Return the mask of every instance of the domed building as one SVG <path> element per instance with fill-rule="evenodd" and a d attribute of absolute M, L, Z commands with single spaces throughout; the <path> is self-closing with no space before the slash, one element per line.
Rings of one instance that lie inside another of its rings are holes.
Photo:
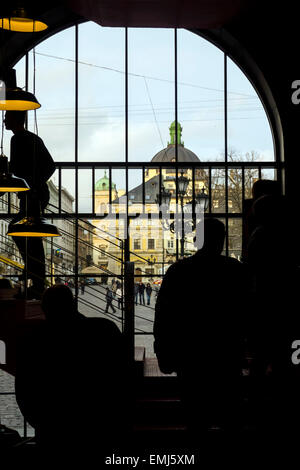
<path fill-rule="evenodd" d="M 176 172 L 169 163 L 177 160 L 185 165 L 181 171 L 190 181 L 184 200 L 184 204 L 192 199 L 192 170 L 188 164 L 192 162 L 201 162 L 196 154 L 184 146 L 182 139 L 182 126 L 177 122 L 177 151 L 176 147 L 176 125 L 174 121 L 170 126 L 170 140 L 167 147 L 158 152 L 152 159 L 154 167 L 145 169 L 145 181 L 128 192 L 128 200 L 129 214 L 143 213 L 141 205 L 145 203 L 145 211 L 149 214 L 158 212 L 157 202 L 160 180 L 166 190 L 172 193 L 171 204 L 176 204 Z M 139 270 L 144 273 L 161 275 L 164 263 L 166 265 L 174 261 L 176 240 L 172 234 L 168 231 L 163 232 L 161 225 L 156 219 L 152 220 L 137 218 L 132 218 L 130 224 L 130 249 L 132 253 L 131 258 L 135 263 L 137 275 Z M 103 177 L 98 180 L 95 186 L 95 213 L 100 214 L 108 213 L 110 183 L 105 170 Z M 106 268 L 115 272 L 116 266 L 112 267 L 113 259 L 109 259 L 109 254 L 116 255 L 114 247 L 106 245 L 100 240 L 101 230 L 95 236 L 94 245 L 108 255 L 95 254 L 94 261 L 103 268 Z M 121 207 L 126 201 L 123 197 L 125 190 L 117 190 L 115 183 L 111 182 L 111 200 L 118 212 L 118 203 Z M 205 171 L 198 168 L 195 172 L 195 192 L 200 191 L 205 185 Z M 94 225 L 109 233 L 109 218 L 92 221 Z M 118 231 L 118 223 L 116 220 L 114 234 L 122 238 Z M 166 167 L 160 166 L 166 163 Z M 160 167 L 162 173 L 160 178 Z"/>
<path fill-rule="evenodd" d="M 152 158 L 151 162 L 158 163 L 171 162 L 176 161 L 176 124 L 174 120 L 169 128 L 170 134 L 170 142 L 168 142 L 168 146 L 160 151 Z M 182 140 L 182 126 L 178 121 L 177 126 L 177 152 L 178 162 L 188 163 L 189 162 L 199 162 L 200 160 L 196 154 L 190 150 L 184 147 L 184 143 Z"/>
<path fill-rule="evenodd" d="M 182 171 L 183 175 L 192 180 L 192 169 L 187 167 L 189 163 L 201 162 L 200 161 L 199 157 L 192 151 L 184 146 L 184 142 L 182 140 L 182 132 L 183 128 L 179 122 L 177 124 L 177 151 L 176 148 L 176 124 L 174 120 L 169 127 L 170 137 L 167 147 L 159 151 L 151 160 L 154 164 L 161 164 L 166 163 L 167 165 L 164 169 L 162 166 L 162 174 L 161 181 L 165 188 L 170 190 L 175 198 L 175 183 L 176 173 L 174 168 L 170 167 L 169 163 L 175 162 L 177 157 L 178 162 L 186 164 Z M 155 167 L 153 168 L 147 168 L 145 172 L 145 192 L 146 198 L 145 202 L 155 203 L 157 194 L 159 190 L 159 179 L 160 167 Z M 204 171 L 201 169 L 196 169 L 195 176 L 195 190 L 200 191 L 205 185 L 206 176 Z M 142 202 L 142 185 L 141 185 L 129 192 L 129 199 L 133 202 Z M 187 193 L 187 198 L 191 197 L 192 189 L 191 184 Z"/>

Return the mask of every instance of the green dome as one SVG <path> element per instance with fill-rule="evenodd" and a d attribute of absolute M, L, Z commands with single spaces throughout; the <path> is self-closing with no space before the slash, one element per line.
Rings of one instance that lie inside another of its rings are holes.
<path fill-rule="evenodd" d="M 169 127 L 170 135 L 170 142 L 167 144 L 170 145 L 175 145 L 176 141 L 176 123 L 174 120 Z M 177 123 L 177 141 L 178 145 L 184 145 L 184 144 L 181 139 L 182 137 L 182 127 L 180 123 L 178 121 Z"/>
<path fill-rule="evenodd" d="M 105 176 L 101 178 L 96 182 L 95 186 L 95 190 L 98 191 L 102 191 L 109 190 L 109 179 L 106 174 L 106 170 L 105 169 L 104 175 Z M 116 184 L 112 182 L 111 183 L 111 189 L 117 190 L 116 189 Z"/>

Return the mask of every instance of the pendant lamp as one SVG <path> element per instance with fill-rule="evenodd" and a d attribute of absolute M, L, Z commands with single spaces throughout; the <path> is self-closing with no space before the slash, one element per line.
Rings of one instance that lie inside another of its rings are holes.
<path fill-rule="evenodd" d="M 16 192 L 27 191 L 30 189 L 27 183 L 24 179 L 17 177 L 10 173 L 8 169 L 8 158 L 4 155 L 0 155 L 0 192 Z"/>
<path fill-rule="evenodd" d="M 39 216 L 34 216 L 30 217 L 25 217 L 19 221 L 15 223 L 10 225 L 7 235 L 17 237 L 56 237 L 61 236 L 56 226 L 52 224 L 47 223 L 46 219 Z"/>
<path fill-rule="evenodd" d="M 41 107 L 40 103 L 36 99 L 35 95 L 16 86 L 16 73 L 15 69 L 8 69 L 0 71 L 0 110 L 5 110 L 26 111 L 36 109 Z"/>
<path fill-rule="evenodd" d="M 30 193 L 32 194 L 28 193 L 27 206 L 30 206 L 30 214 L 18 221 L 10 224 L 8 230 L 7 235 L 11 236 L 20 237 L 54 237 L 61 236 L 56 226 L 47 222 L 45 218 L 41 217 L 40 210 L 40 204 L 38 200 L 34 195 L 34 191 Z"/>
<path fill-rule="evenodd" d="M 37 109 L 41 107 L 40 103 L 38 102 L 36 98 L 32 93 L 25 91 L 18 87 L 12 88 L 7 88 L 3 94 L 0 94 L 0 110 L 19 111 L 25 111 Z"/>
<path fill-rule="evenodd" d="M 31 15 L 22 7 L 19 7 L 9 15 L 5 17 L 0 18 L 0 28 L 11 31 L 20 32 L 39 32 L 44 30 L 48 28 L 47 24 L 34 18 L 30 18 Z"/>

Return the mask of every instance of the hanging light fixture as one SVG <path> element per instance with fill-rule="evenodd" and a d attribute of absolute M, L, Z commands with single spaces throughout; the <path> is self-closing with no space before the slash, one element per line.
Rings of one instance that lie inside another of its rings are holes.
<path fill-rule="evenodd" d="M 61 236 L 56 226 L 52 224 L 47 223 L 46 219 L 39 216 L 35 216 L 31 217 L 25 217 L 19 221 L 15 223 L 10 225 L 7 235 L 17 237 L 56 237 Z"/>
<path fill-rule="evenodd" d="M 29 192 L 29 196 L 31 196 L 31 204 L 30 202 L 31 209 L 31 214 L 26 216 L 20 220 L 14 223 L 10 223 L 8 230 L 7 235 L 11 236 L 20 237 L 54 237 L 61 236 L 56 226 L 47 222 L 45 218 L 41 217 L 40 210 L 40 204 L 37 198 L 34 197 L 34 193 L 30 194 Z"/>
<path fill-rule="evenodd" d="M 0 110 L 19 111 L 25 111 L 37 109 L 41 107 L 41 104 L 37 100 L 34 94 L 24 90 L 16 86 L 16 73 L 14 69 L 11 69 L 2 74 L 0 82 Z"/>
<path fill-rule="evenodd" d="M 4 17 L 0 18 L 0 28 L 11 31 L 18 32 L 39 32 L 44 30 L 48 28 L 48 25 L 41 21 L 34 18 L 30 18 L 31 15 L 26 11 L 24 7 L 18 6 L 11 14 Z"/>
<path fill-rule="evenodd" d="M 5 93 L 2 97 L 0 94 L 0 110 L 19 111 L 25 111 L 37 109 L 41 107 L 40 103 L 38 102 L 36 98 L 32 93 L 25 91 L 18 87 L 11 89 L 6 87 Z"/>
<path fill-rule="evenodd" d="M 10 173 L 8 169 L 8 159 L 3 153 L 0 157 L 0 192 L 16 192 L 27 191 L 30 189 L 27 183 L 24 179 L 17 177 Z"/>

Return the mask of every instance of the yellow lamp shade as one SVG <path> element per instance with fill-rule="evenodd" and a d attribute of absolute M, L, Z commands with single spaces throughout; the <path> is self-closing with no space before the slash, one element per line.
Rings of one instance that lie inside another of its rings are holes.
<path fill-rule="evenodd" d="M 49 27 L 43 22 L 27 18 L 10 17 L 12 18 L 0 18 L 0 27 L 3 29 L 18 32 L 39 32 L 44 30 Z"/>
<path fill-rule="evenodd" d="M 48 28 L 47 24 L 35 18 L 30 18 L 31 14 L 26 11 L 24 7 L 18 6 L 12 13 L 0 19 L 0 28 L 7 30 L 18 32 L 39 32 L 44 30 Z"/>
<path fill-rule="evenodd" d="M 16 192 L 27 191 L 30 189 L 27 183 L 24 179 L 17 177 L 10 173 L 8 169 L 8 158 L 4 155 L 0 155 L 0 192 Z"/>
<path fill-rule="evenodd" d="M 25 180 L 20 178 L 18 178 L 13 175 L 8 175 L 4 177 L 0 175 L 0 192 L 20 192 L 27 191 L 30 189 Z"/>
<path fill-rule="evenodd" d="M 0 101 L 0 110 L 9 110 L 24 111 L 36 109 L 41 107 L 40 103 L 38 102 L 36 98 L 32 93 L 25 91 L 17 87 L 13 89 L 8 88 L 6 89 L 5 96 L 1 96 Z"/>

